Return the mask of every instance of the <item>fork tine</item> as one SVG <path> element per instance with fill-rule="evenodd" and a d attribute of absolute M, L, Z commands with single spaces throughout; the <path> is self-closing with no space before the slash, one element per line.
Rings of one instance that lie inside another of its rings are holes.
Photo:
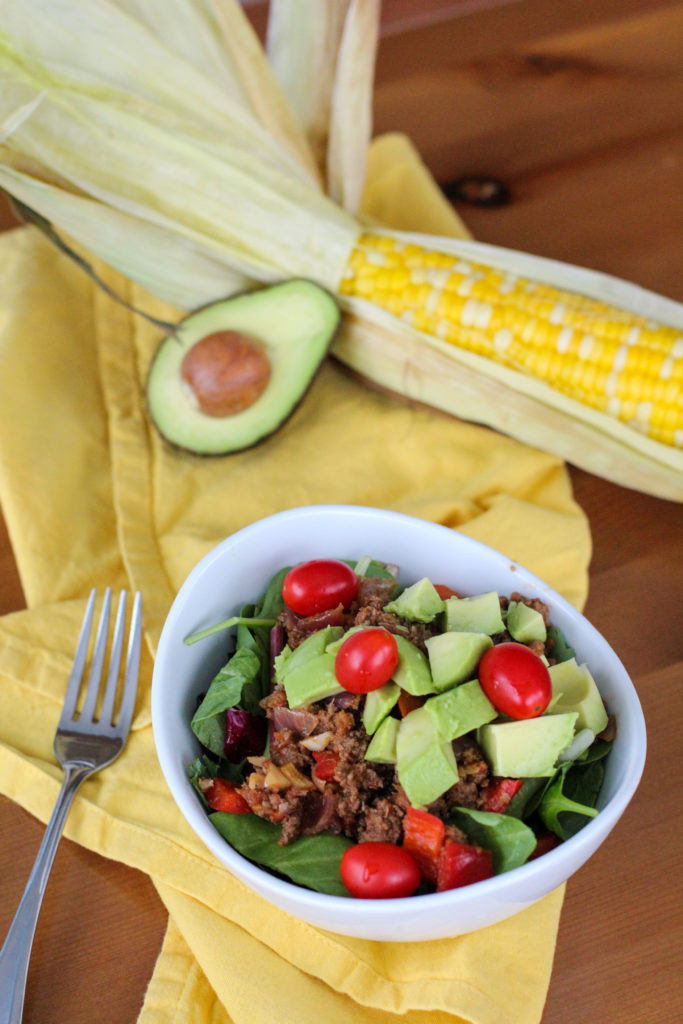
<path fill-rule="evenodd" d="M 122 590 L 119 599 L 118 607 L 112 642 L 112 646 L 105 694 L 99 718 L 100 722 L 104 724 L 109 724 L 113 722 L 114 709 L 122 652 L 126 606 L 126 591 Z"/>
<path fill-rule="evenodd" d="M 92 659 L 91 669 L 86 696 L 80 716 L 80 720 L 85 721 L 93 720 L 101 680 L 104 658 L 107 644 L 109 619 L 111 600 L 111 588 L 107 587 L 105 591 L 103 604 L 100 616 Z"/>
<path fill-rule="evenodd" d="M 141 593 L 137 592 L 134 600 L 132 613 L 123 692 L 117 728 L 120 733 L 125 736 L 129 730 L 134 710 L 138 681 L 140 656 L 141 652 L 142 614 Z"/>
<path fill-rule="evenodd" d="M 87 656 L 96 592 L 95 588 L 90 593 L 79 637 L 59 723 L 60 728 L 73 720 Z"/>

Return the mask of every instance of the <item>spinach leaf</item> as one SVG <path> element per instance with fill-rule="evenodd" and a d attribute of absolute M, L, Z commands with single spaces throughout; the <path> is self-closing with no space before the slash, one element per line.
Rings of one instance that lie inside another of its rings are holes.
<path fill-rule="evenodd" d="M 259 626 L 269 628 L 273 625 L 275 620 L 270 618 L 254 617 L 246 618 L 240 614 L 229 618 L 186 637 L 185 636 L 184 643 L 189 646 L 214 634 L 220 632 L 237 625 L 238 626 L 244 624 L 254 626 Z"/>
<path fill-rule="evenodd" d="M 594 806 L 604 778 L 604 766 L 601 759 L 582 765 L 578 761 L 562 766 L 547 788 L 539 806 L 539 814 L 547 828 L 564 841 L 584 827 L 588 819 L 596 816 L 598 812 Z"/>
<path fill-rule="evenodd" d="M 540 778 L 528 778 L 524 779 L 521 787 L 511 800 L 504 813 L 512 817 L 527 820 L 538 807 L 544 791 L 549 781 L 547 777 Z"/>
<path fill-rule="evenodd" d="M 588 748 L 577 760 L 577 764 L 586 764 L 604 759 L 610 753 L 613 744 L 612 741 L 606 740 L 596 739 Z"/>
<path fill-rule="evenodd" d="M 244 781 L 239 766 L 228 763 L 219 763 L 208 754 L 204 754 L 193 761 L 187 768 L 187 772 L 189 780 L 199 796 L 204 806 L 209 808 L 204 794 L 199 785 L 199 778 L 226 778 L 238 784 Z"/>
<path fill-rule="evenodd" d="M 494 873 L 498 874 L 520 866 L 525 863 L 536 846 L 536 836 L 530 828 L 517 818 L 503 814 L 462 808 L 453 808 L 449 820 L 463 830 L 470 841 L 492 852 Z"/>
<path fill-rule="evenodd" d="M 345 850 L 352 844 L 345 837 L 326 834 L 303 836 L 287 846 L 278 845 L 281 828 L 253 814 L 233 814 L 222 812 L 216 812 L 209 815 L 211 821 L 221 835 L 242 855 L 259 865 L 286 876 L 295 883 L 320 892 L 338 896 L 350 896 L 339 876 L 340 861 Z"/>
<path fill-rule="evenodd" d="M 287 566 L 281 569 L 273 576 L 268 585 L 261 601 L 261 605 L 259 611 L 261 617 L 266 618 L 276 618 L 284 608 L 284 602 L 282 596 L 282 585 L 285 577 L 291 567 Z"/>
<path fill-rule="evenodd" d="M 556 626 L 550 626 L 547 631 L 547 637 L 553 641 L 552 654 L 553 658 L 558 662 L 563 662 L 577 656 L 575 650 L 569 645 L 560 629 Z"/>
<path fill-rule="evenodd" d="M 341 559 L 361 576 L 396 580 L 395 575 L 382 563 L 368 557 L 364 557 L 357 561 Z"/>
<path fill-rule="evenodd" d="M 196 791 L 205 807 L 209 807 L 201 789 L 198 784 L 199 778 L 215 778 L 218 774 L 219 764 L 206 754 L 195 759 L 187 768 L 187 773 L 189 780 Z"/>
<path fill-rule="evenodd" d="M 247 647 L 258 656 L 260 664 L 260 672 L 243 690 L 241 706 L 252 713 L 262 713 L 258 703 L 271 692 L 271 658 L 270 637 L 271 629 L 284 607 L 282 595 L 282 583 L 290 567 L 283 567 L 271 579 L 259 604 L 246 606 L 241 610 L 242 621 L 238 623 L 236 642 L 237 650 Z"/>
<path fill-rule="evenodd" d="M 236 651 L 247 649 L 253 652 L 259 661 L 259 670 L 249 682 L 243 688 L 241 698 L 241 708 L 255 714 L 263 714 L 258 702 L 270 692 L 271 676 L 269 627 L 256 627 L 246 624 L 246 619 L 254 610 L 254 606 L 247 606 L 241 611 L 245 620 L 238 625 L 236 639 Z"/>
<path fill-rule="evenodd" d="M 219 757 L 223 756 L 225 737 L 225 722 L 224 713 L 228 708 L 236 706 L 240 701 L 243 688 L 257 676 L 260 670 L 260 662 L 256 654 L 247 648 L 242 648 L 236 652 L 213 679 L 203 700 L 193 716 L 191 723 L 192 730 L 204 747 Z"/>
<path fill-rule="evenodd" d="M 546 792 L 554 778 L 528 778 L 523 780 L 522 786 L 513 798 L 504 813 L 526 821 L 531 817 L 538 808 Z M 577 767 L 601 760 L 607 757 L 612 747 L 612 742 L 599 739 L 596 739 L 586 751 L 573 762 Z M 564 767 L 566 771 L 573 765 L 570 763 Z"/>

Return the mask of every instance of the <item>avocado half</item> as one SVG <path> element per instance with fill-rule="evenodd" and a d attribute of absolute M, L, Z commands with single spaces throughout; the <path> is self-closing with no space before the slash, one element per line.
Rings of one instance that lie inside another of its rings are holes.
<path fill-rule="evenodd" d="M 211 304 L 187 316 L 160 345 L 151 364 L 147 382 L 148 413 L 161 435 L 174 446 L 202 455 L 222 455 L 249 448 L 277 430 L 293 412 L 311 384 L 329 348 L 340 323 L 340 309 L 333 295 L 309 279 L 292 279 Z"/>

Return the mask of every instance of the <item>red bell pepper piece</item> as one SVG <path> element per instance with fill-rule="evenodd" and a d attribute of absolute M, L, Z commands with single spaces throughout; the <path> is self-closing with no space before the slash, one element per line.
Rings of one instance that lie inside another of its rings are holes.
<path fill-rule="evenodd" d="M 493 872 L 491 851 L 475 846 L 460 843 L 453 840 L 447 840 L 444 844 L 438 860 L 436 884 L 437 891 L 443 891 L 467 885 L 483 880 L 492 876 Z"/>
<path fill-rule="evenodd" d="M 202 786 L 202 791 L 208 803 L 212 810 L 234 813 L 251 813 L 251 807 L 239 792 L 236 784 L 221 778 L 210 779 L 208 786 Z"/>
<path fill-rule="evenodd" d="M 498 813 L 503 813 L 507 808 L 512 799 L 522 786 L 523 782 L 521 779 L 505 778 L 494 778 L 488 786 L 483 792 L 482 797 L 483 798 L 482 809 L 486 811 Z"/>
<path fill-rule="evenodd" d="M 334 778 L 335 770 L 339 761 L 339 755 L 331 751 L 323 750 L 323 751 L 313 751 L 313 757 L 316 763 L 313 770 L 317 779 L 323 782 L 330 781 Z"/>
<path fill-rule="evenodd" d="M 432 882 L 436 883 L 438 862 L 445 838 L 445 826 L 442 820 L 429 812 L 409 807 L 404 820 L 404 831 L 403 846 L 413 857 L 419 866 L 422 877 Z"/>
<path fill-rule="evenodd" d="M 527 860 L 532 860 L 543 855 L 560 844 L 560 839 L 554 834 L 549 832 L 538 836 L 536 846 Z"/>

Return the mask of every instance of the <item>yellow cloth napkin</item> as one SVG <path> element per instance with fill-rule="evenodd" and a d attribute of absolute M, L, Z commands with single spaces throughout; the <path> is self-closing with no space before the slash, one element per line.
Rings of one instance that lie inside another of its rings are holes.
<path fill-rule="evenodd" d="M 144 378 L 159 332 L 96 289 L 84 275 L 28 227 L 0 237 L 0 495 L 30 609 L 0 619 L 0 678 L 4 709 L 0 724 L 0 790 L 46 822 L 56 798 L 60 777 L 51 749 L 86 593 L 91 586 L 130 586 L 143 592 L 147 641 L 133 731 L 123 756 L 84 785 L 67 821 L 66 835 L 91 849 L 149 873 L 170 913 L 169 927 L 140 1016 L 140 1024 L 219 1024 L 353 1022 L 423 1024 L 538 1024 L 546 996 L 563 893 L 562 888 L 510 920 L 464 937 L 418 944 L 379 943 L 346 938 L 312 928 L 271 907 L 221 868 L 190 831 L 170 797 L 156 761 L 149 713 L 152 660 L 158 635 L 173 596 L 195 562 L 223 537 L 259 517 L 299 504 L 336 502 L 389 507 L 446 524 L 492 545 L 541 574 L 579 608 L 585 600 L 591 539 L 585 518 L 572 497 L 569 478 L 562 461 L 491 432 L 375 392 L 329 361 L 293 417 L 277 435 L 255 449 L 223 459 L 202 460 L 169 451 L 150 427 L 144 408 Z M 374 145 L 364 206 L 367 216 L 403 227 L 409 202 L 439 218 L 445 234 L 466 231 L 442 201 L 407 140 L 393 136 Z M 172 312 L 111 271 L 106 280 L 124 297 L 167 319 Z M 387 201 L 394 175 L 401 186 Z"/>

